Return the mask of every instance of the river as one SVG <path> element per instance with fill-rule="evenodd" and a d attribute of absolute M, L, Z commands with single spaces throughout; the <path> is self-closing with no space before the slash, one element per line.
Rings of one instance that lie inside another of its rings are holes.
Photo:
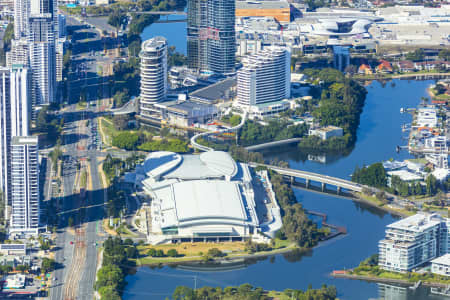
<path fill-rule="evenodd" d="M 260 261 L 237 264 L 233 270 L 222 271 L 218 269 L 202 270 L 187 270 L 183 268 L 165 267 L 152 269 L 148 267 L 138 268 L 136 274 L 126 277 L 128 283 L 124 295 L 124 300 L 147 299 L 163 299 L 170 296 L 177 285 L 198 286 L 225 286 L 246 283 L 262 287 L 267 290 L 283 290 L 288 288 L 306 289 L 310 283 L 314 288 L 320 288 L 321 284 L 336 285 L 340 299 L 354 300 L 369 299 L 393 299 L 397 300 L 444 299 L 430 294 L 428 289 L 420 288 L 415 292 L 409 289 L 386 286 L 360 281 L 333 278 L 328 275 L 334 270 L 354 267 L 362 260 L 377 252 L 377 243 L 384 235 L 385 226 L 397 220 L 394 216 L 361 203 L 328 195 L 319 194 L 294 188 L 297 199 L 307 209 L 327 213 L 329 223 L 347 227 L 348 234 L 322 244 L 303 256 L 287 255 L 279 255 Z M 383 84 L 375 81 L 367 85 L 368 93 L 358 132 L 357 142 L 352 152 L 344 157 L 327 157 L 324 163 L 308 160 L 296 148 L 284 149 L 273 149 L 264 153 L 267 158 L 275 157 L 288 161 L 291 167 L 330 175 L 348 179 L 356 165 L 362 166 L 390 158 L 399 159 L 411 157 L 406 151 L 396 152 L 396 145 L 406 145 L 400 125 L 411 121 L 410 114 L 400 114 L 400 107 L 416 107 L 423 96 L 427 96 L 426 89 L 433 81 L 413 81 L 397 79 Z M 170 44 L 181 50 L 180 38 L 171 35 L 174 31 L 180 33 L 180 23 L 171 23 L 159 28 L 165 30 L 167 25 L 174 25 L 178 29 L 167 29 L 166 36 Z M 149 38 L 154 35 L 165 35 L 163 31 L 158 31 L 154 28 L 144 30 L 143 39 Z"/>

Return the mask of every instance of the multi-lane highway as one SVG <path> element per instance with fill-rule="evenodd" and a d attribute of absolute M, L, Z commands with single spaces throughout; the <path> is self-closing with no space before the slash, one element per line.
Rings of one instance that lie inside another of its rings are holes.
<path fill-rule="evenodd" d="M 89 42 L 73 40 L 76 52 L 72 58 L 72 70 L 69 74 L 69 103 L 79 102 L 81 90 L 85 92 L 88 105 L 86 109 L 80 109 L 74 103 L 60 112 L 65 121 L 65 126 L 63 136 L 63 169 L 62 178 L 64 190 L 63 196 L 56 206 L 59 217 L 59 227 L 56 239 L 55 261 L 62 266 L 55 271 L 53 284 L 50 290 L 50 299 L 57 300 L 93 299 L 95 278 L 97 267 L 98 247 L 105 237 L 101 224 L 104 214 L 104 207 L 105 195 L 98 171 L 99 164 L 98 157 L 107 154 L 99 151 L 97 141 L 97 121 L 99 106 L 92 104 L 99 102 L 99 98 L 110 97 L 105 93 L 104 80 L 99 74 L 97 65 L 101 65 L 111 59 L 94 54 L 89 46 L 101 41 L 96 31 L 82 26 L 75 20 L 69 18 L 69 25 L 81 27 L 82 32 L 91 38 Z M 81 171 L 88 173 L 87 179 L 86 192 L 80 186 Z M 69 217 L 73 222 L 73 226 L 69 227 Z"/>

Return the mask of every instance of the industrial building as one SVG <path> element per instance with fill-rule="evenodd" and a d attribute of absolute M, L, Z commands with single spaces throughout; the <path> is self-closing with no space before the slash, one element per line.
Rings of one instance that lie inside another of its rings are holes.
<path fill-rule="evenodd" d="M 279 22 L 290 22 L 290 4 L 286 1 L 236 1 L 236 17 L 272 17 Z"/>
<path fill-rule="evenodd" d="M 274 197 L 254 190 L 254 179 L 250 167 L 246 164 L 235 162 L 228 153 L 219 151 L 210 151 L 197 155 L 181 155 L 170 152 L 154 152 L 148 155 L 144 163 L 136 168 L 136 185 L 141 186 L 151 199 L 151 232 L 148 238 L 151 244 L 182 241 L 201 241 L 210 240 L 219 241 L 240 240 L 248 238 L 261 232 L 273 237 L 275 233 L 281 226 L 281 217 L 279 207 Z M 265 217 L 257 212 L 267 210 Z M 267 190 L 271 190 L 271 186 L 266 186 Z M 264 200 L 270 197 L 271 201 Z"/>
<path fill-rule="evenodd" d="M 448 229 L 449 223 L 448 219 L 444 218 L 437 214 L 433 214 L 419 213 L 388 225 L 385 238 L 379 242 L 379 266 L 383 269 L 398 272 L 408 272 L 429 262 L 433 259 L 449 252 L 449 234 Z"/>

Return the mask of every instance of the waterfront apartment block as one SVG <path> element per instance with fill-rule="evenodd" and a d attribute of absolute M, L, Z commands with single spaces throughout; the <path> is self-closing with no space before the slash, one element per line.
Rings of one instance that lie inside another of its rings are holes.
<path fill-rule="evenodd" d="M 238 71 L 237 78 L 237 105 L 241 106 L 250 110 L 252 106 L 256 106 L 279 101 L 290 98 L 290 53 L 287 48 L 279 47 L 267 48 L 254 55 L 247 56 L 243 61 L 244 67 Z"/>
<path fill-rule="evenodd" d="M 447 226 L 449 225 L 448 220 L 436 214 L 431 214 L 419 213 L 391 224 L 387 226 L 385 238 L 379 242 L 379 266 L 383 269 L 398 272 L 407 272 L 419 267 L 435 258 L 447 253 L 449 249 L 448 244 L 449 240 Z"/>
<path fill-rule="evenodd" d="M 11 171 L 12 209 L 10 223 L 10 228 L 9 232 L 13 234 L 37 235 L 39 226 L 39 174 L 38 151 L 38 137 L 34 136 L 12 137 L 11 148 Z"/>
<path fill-rule="evenodd" d="M 139 55 L 141 62 L 140 103 L 140 118 L 145 119 L 160 120 L 160 110 L 154 106 L 157 103 L 165 100 L 167 95 L 168 85 L 167 62 L 167 54 L 168 48 L 167 40 L 162 37 L 154 37 L 154 38 L 144 41 L 142 45 L 142 49 Z"/>

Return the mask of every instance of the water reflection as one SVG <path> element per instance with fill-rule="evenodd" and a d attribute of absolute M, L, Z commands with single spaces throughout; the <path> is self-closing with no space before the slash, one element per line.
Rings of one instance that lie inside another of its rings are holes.
<path fill-rule="evenodd" d="M 433 289 L 422 287 L 415 289 L 411 287 L 392 285 L 382 283 L 378 283 L 379 293 L 379 299 L 388 300 L 406 300 L 437 299 L 443 299 L 442 296 L 431 293 Z"/>

